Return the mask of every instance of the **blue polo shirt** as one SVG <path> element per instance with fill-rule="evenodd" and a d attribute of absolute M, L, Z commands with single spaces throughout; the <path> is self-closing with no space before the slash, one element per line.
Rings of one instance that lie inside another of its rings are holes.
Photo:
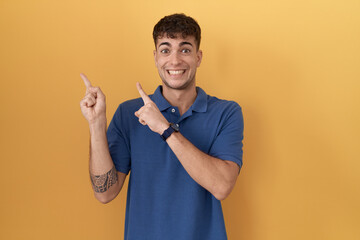
<path fill-rule="evenodd" d="M 160 136 L 138 122 L 138 118 L 133 114 L 144 105 L 142 99 L 138 98 L 120 104 L 108 128 L 107 135 L 111 157 L 117 170 L 126 174 L 130 173 L 127 199 L 125 223 L 125 240 L 138 240 L 142 239 L 153 240 L 223 240 L 227 238 L 221 203 L 209 192 L 193 180 L 183 167 L 166 142 L 162 140 Z M 170 105 L 162 95 L 162 88 L 160 85 L 150 98 L 154 101 L 166 119 L 179 125 L 181 134 L 200 150 L 216 158 L 233 161 L 242 167 L 243 118 L 240 106 L 235 102 L 223 100 L 207 95 L 201 88 L 197 87 L 197 98 L 187 112 L 180 116 L 178 108 Z"/>

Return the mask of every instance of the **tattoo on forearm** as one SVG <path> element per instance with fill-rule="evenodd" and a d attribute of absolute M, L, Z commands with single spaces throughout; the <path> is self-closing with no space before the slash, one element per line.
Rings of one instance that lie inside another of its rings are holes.
<path fill-rule="evenodd" d="M 113 168 L 111 170 L 104 174 L 100 175 L 94 175 L 90 173 L 91 182 L 94 190 L 96 192 L 102 193 L 106 191 L 114 184 L 118 181 L 118 176 L 114 165 Z"/>

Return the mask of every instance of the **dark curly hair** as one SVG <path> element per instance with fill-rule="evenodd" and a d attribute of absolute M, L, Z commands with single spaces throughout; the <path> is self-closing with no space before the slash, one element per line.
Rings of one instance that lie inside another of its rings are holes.
<path fill-rule="evenodd" d="M 153 37 L 156 48 L 158 38 L 165 36 L 171 38 L 176 38 L 178 34 L 182 34 L 181 35 L 184 39 L 188 36 L 194 36 L 196 42 L 197 50 L 199 50 L 200 43 L 201 37 L 201 31 L 200 27 L 196 21 L 192 18 L 181 13 L 182 14 L 174 14 L 167 16 L 163 17 L 154 27 L 153 32 Z"/>

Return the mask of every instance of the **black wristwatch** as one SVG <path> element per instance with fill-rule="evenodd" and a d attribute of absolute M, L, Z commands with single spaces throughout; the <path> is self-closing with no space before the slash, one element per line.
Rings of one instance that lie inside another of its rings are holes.
<path fill-rule="evenodd" d="M 179 132 L 179 126 L 178 124 L 170 123 L 170 124 L 169 128 L 165 130 L 161 136 L 161 137 L 165 142 L 167 138 L 174 132 Z"/>

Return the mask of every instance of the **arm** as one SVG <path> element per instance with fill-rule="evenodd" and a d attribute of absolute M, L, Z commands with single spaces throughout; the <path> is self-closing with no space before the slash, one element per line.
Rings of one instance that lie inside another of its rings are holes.
<path fill-rule="evenodd" d="M 197 148 L 180 133 L 175 131 L 166 141 L 185 169 L 192 178 L 200 185 L 206 189 L 211 193 L 219 200 L 224 200 L 231 192 L 235 184 L 240 169 L 238 165 L 231 161 L 226 161 L 216 158 L 204 153 Z"/>
<path fill-rule="evenodd" d="M 109 152 L 108 144 L 106 136 L 106 125 L 107 127 L 105 96 L 100 89 L 101 88 L 91 86 L 90 82 L 82 73 L 81 77 L 83 78 L 87 90 L 85 96 L 80 103 L 81 111 L 89 124 L 90 132 L 90 150 L 89 167 L 90 177 L 94 192 L 95 197 L 102 203 L 108 203 L 116 197 L 120 191 L 126 178 L 126 174 L 117 172 L 115 168 Z"/>
<path fill-rule="evenodd" d="M 106 127 L 102 126 L 104 127 L 90 125 L 90 152 L 89 167 L 90 177 L 92 185 L 94 192 L 94 196 L 102 203 L 107 203 L 114 199 L 118 194 L 122 188 L 124 182 L 127 175 L 116 170 L 110 155 L 106 135 Z"/>
<path fill-rule="evenodd" d="M 174 132 L 166 141 L 181 163 L 190 176 L 200 185 L 211 193 L 219 200 L 224 200 L 231 192 L 234 186 L 240 169 L 236 163 L 216 158 L 204 153 L 197 148 L 182 135 L 178 132 Z M 139 84 L 137 86 L 140 94 L 144 102 L 144 106 L 134 113 L 138 117 L 141 124 L 146 125 L 153 131 L 161 135 L 169 126 L 169 122 L 164 117 L 158 109 L 155 103 L 148 97 Z"/>

